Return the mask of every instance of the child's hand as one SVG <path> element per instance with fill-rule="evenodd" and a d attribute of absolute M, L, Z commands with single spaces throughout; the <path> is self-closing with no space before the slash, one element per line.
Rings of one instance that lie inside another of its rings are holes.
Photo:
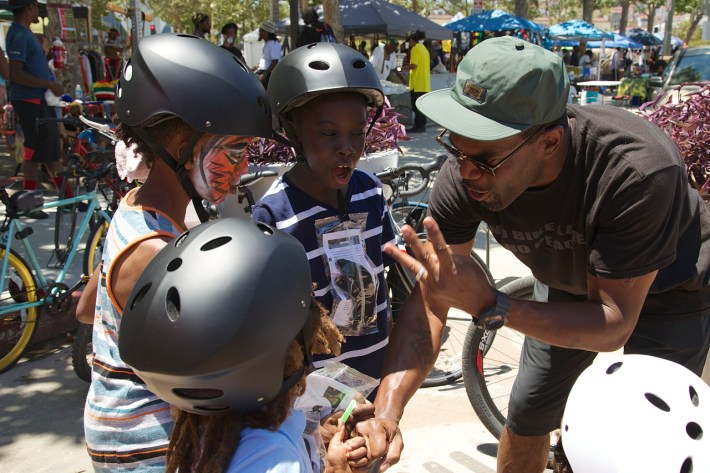
<path fill-rule="evenodd" d="M 337 429 L 334 434 L 329 443 L 326 455 L 326 473 L 353 473 L 349 466 L 350 455 L 366 456 L 366 449 L 364 446 L 364 440 L 361 436 L 358 441 L 346 440 L 346 431 L 345 426 L 341 420 L 338 421 Z"/>
<path fill-rule="evenodd" d="M 347 432 L 354 430 L 356 423 L 374 417 L 374 404 L 362 398 L 361 402 L 356 405 L 346 423 Z M 337 411 L 321 419 L 320 433 L 324 443 L 327 447 L 331 439 L 337 430 L 338 426 L 338 422 L 344 412 L 342 411 Z"/>

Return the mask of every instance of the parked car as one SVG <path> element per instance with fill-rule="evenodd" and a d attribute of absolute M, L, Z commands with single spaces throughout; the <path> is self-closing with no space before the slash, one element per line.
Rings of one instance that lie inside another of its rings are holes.
<path fill-rule="evenodd" d="M 652 90 L 651 97 L 655 99 L 660 93 L 672 95 L 671 90 L 682 83 L 691 82 L 710 82 L 710 46 L 699 46 L 690 48 L 683 48 L 677 51 L 671 59 L 668 65 L 661 76 L 651 77 L 649 81 L 649 86 Z M 681 93 L 687 93 L 697 89 L 699 87 L 689 87 L 684 89 Z"/>

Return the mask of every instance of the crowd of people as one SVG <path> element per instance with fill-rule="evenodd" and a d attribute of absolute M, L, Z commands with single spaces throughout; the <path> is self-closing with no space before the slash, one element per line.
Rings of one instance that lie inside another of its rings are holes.
<path fill-rule="evenodd" d="M 327 25 L 307 17 L 319 38 L 282 56 L 275 24 L 266 20 L 258 29 L 265 51 L 254 72 L 235 58 L 236 23 L 224 24 L 222 46 L 201 40 L 212 27 L 208 15 L 194 15 L 195 35 L 160 34 L 141 39 L 118 79 L 116 102 L 117 137 L 137 149 L 149 171 L 143 183 L 124 197 L 111 222 L 102 259 L 80 298 L 76 317 L 93 325 L 93 372 L 84 415 L 86 445 L 96 471 L 309 472 L 314 462 L 302 439 L 307 419 L 293 405 L 305 389 L 309 369 L 336 360 L 379 381 L 378 387 L 346 417 L 341 411 L 323 416 L 318 431 L 326 446 L 321 462 L 330 473 L 383 471 L 400 460 L 405 434 L 398 426 L 407 404 L 436 360 L 449 308 L 465 310 L 480 325 L 492 330 L 506 325 L 527 335 L 498 453 L 498 473 L 541 473 L 547 462 L 549 434 L 563 423 L 574 428 L 562 433 L 571 469 L 593 472 L 590 441 L 579 441 L 578 431 L 597 429 L 575 404 L 597 352 L 618 350 L 668 360 L 665 370 L 696 385 L 710 347 L 710 213 L 697 192 L 691 188 L 677 146 L 651 123 L 615 108 L 568 106 L 570 80 L 562 56 L 512 36 L 487 39 L 469 51 L 459 65 L 454 87 L 430 92 L 431 56 L 420 31 L 406 37 L 408 81 L 415 115 L 413 132 L 422 132 L 431 121 L 444 128 L 436 140 L 450 156 L 439 173 L 430 198 L 425 242 L 407 225 L 401 230 L 414 256 L 393 245 L 394 231 L 379 179 L 357 169 L 367 135 L 383 108 L 382 75 L 399 72 L 392 62 L 396 42 L 376 46 L 369 58 L 354 48 L 330 40 Z M 36 0 L 11 0 L 16 20 L 8 34 L 10 97 L 25 131 L 25 187 L 32 186 L 33 166 L 57 161 L 44 147 L 53 131 L 33 126 L 45 112 L 44 92 L 61 94 L 29 25 L 38 18 Z M 298 162 L 276 181 L 254 207 L 251 222 L 207 221 L 202 201 L 218 203 L 236 192 L 240 176 L 246 172 L 245 147 L 259 137 L 278 140 L 294 148 Z M 516 300 L 493 288 L 469 255 L 481 222 L 549 288 L 546 302 Z M 393 325 L 385 269 L 397 261 L 416 275 L 416 285 Z M 659 375 L 657 370 L 635 372 L 636 359 L 625 358 L 605 371 L 616 382 L 634 372 L 634 383 Z M 581 403 L 588 412 L 605 412 L 625 383 L 613 385 L 598 404 Z M 686 427 L 701 471 L 709 439 Z M 191 203 L 203 223 L 189 230 L 184 219 Z M 177 69 L 199 56 L 203 68 Z M 698 385 L 694 392 L 705 397 L 708 386 Z M 610 458 L 627 447 L 620 441 Z"/>

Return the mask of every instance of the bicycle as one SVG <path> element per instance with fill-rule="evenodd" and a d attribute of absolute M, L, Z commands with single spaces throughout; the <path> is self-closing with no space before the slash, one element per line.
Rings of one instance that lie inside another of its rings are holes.
<path fill-rule="evenodd" d="M 396 244 L 407 252 L 401 233 L 401 227 L 405 224 L 410 225 L 421 238 L 425 238 L 423 222 L 429 205 L 422 201 L 409 202 L 408 196 L 420 195 L 425 198 L 432 178 L 432 173 L 437 172 L 448 156 L 442 154 L 435 161 L 421 165 L 410 164 L 378 173 L 377 177 L 392 191 L 387 199 L 397 239 Z M 462 356 L 466 335 L 472 323 L 472 317 L 468 314 L 451 311 L 448 315 L 446 325 L 442 334 L 442 342 L 435 364 L 422 383 L 422 387 L 434 387 L 452 383 L 460 379 L 463 373 Z M 396 262 L 387 272 L 386 279 L 389 287 L 393 318 L 395 322 L 400 313 L 402 304 L 411 293 L 416 282 L 414 274 Z M 485 273 L 489 284 L 496 285 L 494 280 L 483 260 L 471 249 L 471 257 Z"/>
<path fill-rule="evenodd" d="M 93 333 L 93 326 L 89 324 L 80 324 L 72 344 L 72 365 L 76 375 L 84 381 L 91 382 L 93 351 L 92 337 Z M 87 248 L 84 255 L 84 273 L 90 275 L 98 265 L 102 256 L 105 237 L 110 224 L 106 221 L 99 226 L 95 226 L 92 230 L 87 241 Z M 245 212 L 249 214 L 255 203 L 250 187 L 262 179 L 276 177 L 277 173 L 273 171 L 262 171 L 241 176 L 238 188 L 239 204 L 246 200 Z M 217 207 L 211 204 L 207 204 L 206 209 L 211 219 L 219 218 Z"/>
<path fill-rule="evenodd" d="M 39 321 L 39 312 L 42 307 L 51 315 L 65 314 L 71 308 L 71 294 L 89 281 L 85 273 L 71 288 L 64 283 L 71 263 L 79 248 L 79 241 L 89 227 L 90 217 L 99 205 L 99 200 L 95 191 L 52 202 L 45 202 L 42 193 L 38 191 L 19 191 L 10 197 L 5 187 L 13 180 L 6 180 L 0 184 L 0 201 L 5 207 L 5 218 L 0 229 L 0 258 L 2 262 L 0 273 L 0 352 L 0 373 L 12 367 L 25 352 L 37 328 Z M 32 227 L 22 222 L 22 218 L 29 212 L 36 209 L 50 209 L 72 204 L 81 201 L 88 201 L 88 210 L 80 224 L 67 256 L 66 264 L 62 267 L 55 280 L 48 278 L 40 265 L 30 240 L 33 231 Z M 29 263 L 11 246 L 14 240 L 20 240 Z M 101 209 L 98 213 L 105 222 L 110 221 L 110 216 Z"/>
<path fill-rule="evenodd" d="M 500 439 L 506 420 L 509 398 L 513 383 L 518 373 L 524 335 L 508 327 L 503 327 L 497 330 L 487 330 L 471 324 L 466 335 L 462 362 L 464 383 L 468 398 L 478 417 L 487 429 L 496 439 Z M 535 280 L 533 276 L 528 276 L 514 280 L 504 286 L 499 290 L 516 299 L 532 300 L 533 296 Z"/>

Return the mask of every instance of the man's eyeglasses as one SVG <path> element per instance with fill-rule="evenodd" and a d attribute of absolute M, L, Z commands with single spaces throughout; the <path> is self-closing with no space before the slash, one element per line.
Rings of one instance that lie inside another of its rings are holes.
<path fill-rule="evenodd" d="M 536 138 L 546 128 L 540 127 L 511 152 L 506 156 L 497 164 L 494 167 L 478 160 L 473 155 L 467 155 L 451 144 L 444 141 L 443 137 L 449 130 L 445 129 L 436 137 L 436 142 L 446 149 L 450 154 L 460 161 L 468 161 L 477 167 L 481 171 L 492 176 L 495 176 L 495 172 L 510 158 L 512 157 L 525 146 Z"/>

